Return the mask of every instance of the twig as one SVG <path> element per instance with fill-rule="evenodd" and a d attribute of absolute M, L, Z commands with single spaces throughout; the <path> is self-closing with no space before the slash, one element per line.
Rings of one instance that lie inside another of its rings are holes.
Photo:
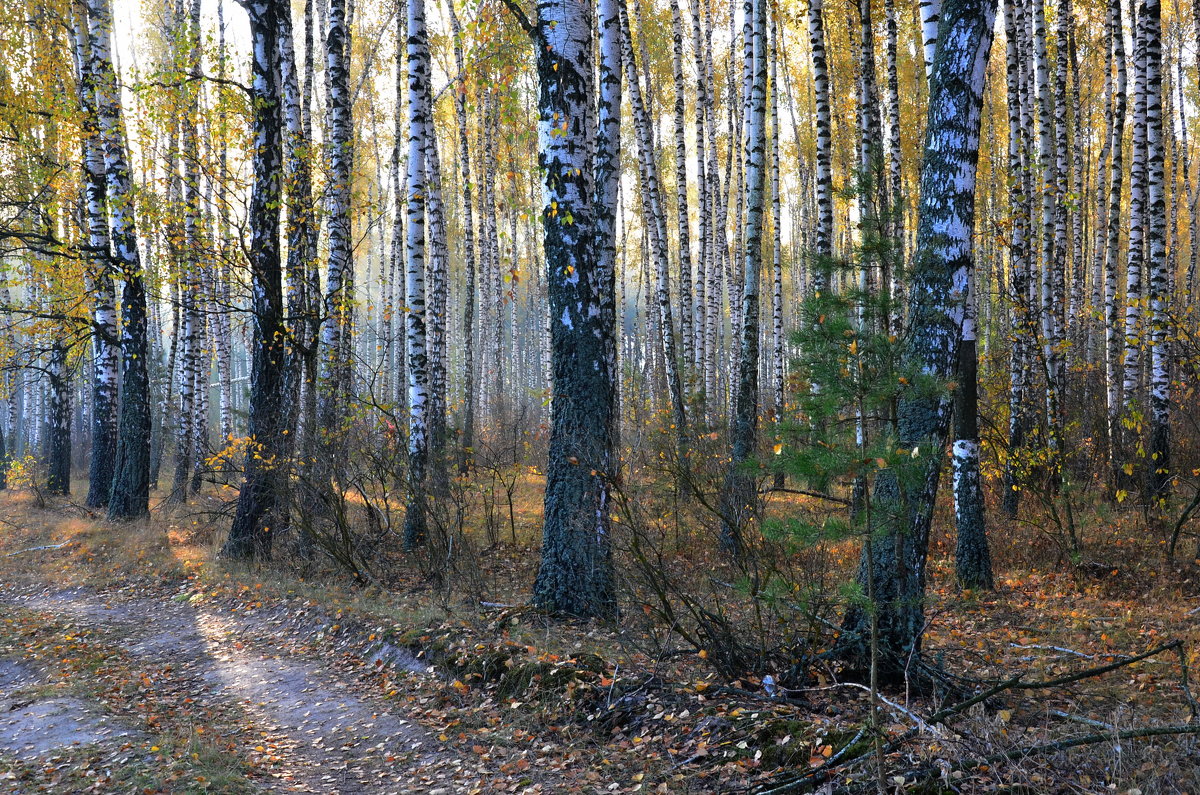
<path fill-rule="evenodd" d="M 63 548 L 69 545 L 70 541 L 55 545 L 46 545 L 33 547 L 12 552 L 5 555 L 3 557 L 8 558 L 28 552 L 46 550 L 55 550 Z"/>
<path fill-rule="evenodd" d="M 1023 758 L 1114 740 L 1139 739 L 1149 737 L 1200 734 L 1200 725 L 1189 724 L 1173 726 L 1142 727 L 1123 731 L 1079 736 L 1034 746 L 1023 749 L 1017 749 L 960 765 L 955 769 L 967 769 L 999 761 Z"/>
<path fill-rule="evenodd" d="M 958 714 L 1005 691 L 1047 689 L 1102 675 L 1167 651 L 1182 649 L 1182 641 L 1175 640 L 1136 656 L 1128 657 L 1103 665 L 1048 680 L 1022 681 L 1022 675 L 1017 675 L 1001 682 L 966 700 L 942 709 L 925 720 L 926 724 L 933 725 L 941 723 Z M 989 758 L 967 764 L 974 766 L 1004 759 L 1016 758 L 1026 754 L 1048 753 L 1081 745 L 1092 744 L 1109 740 L 1175 734 L 1200 734 L 1200 723 L 1182 727 L 1152 727 L 1122 732 L 1073 738 Z M 825 782 L 832 777 L 832 767 L 826 764 L 772 789 L 754 790 L 755 795 L 780 795 Z M 910 729 L 886 744 L 880 752 L 885 755 L 894 752 L 918 734 L 919 729 Z M 875 749 L 868 748 L 846 760 L 845 763 L 852 763 Z"/>
<path fill-rule="evenodd" d="M 1179 658 L 1180 670 L 1180 685 L 1182 691 L 1191 711 L 1192 723 L 1200 723 L 1200 705 L 1192 695 L 1189 684 L 1189 667 L 1187 663 L 1186 655 L 1183 647 L 1181 643 L 1176 649 Z"/>
<path fill-rule="evenodd" d="M 928 731 L 938 736 L 942 736 L 942 729 L 928 723 L 918 715 L 905 707 L 881 695 L 875 696 L 883 703 L 912 720 L 919 729 Z M 870 692 L 870 687 L 854 682 L 843 682 L 820 687 L 795 689 L 789 688 L 779 688 L 788 693 L 813 692 L 824 691 L 841 688 L 853 688 Z"/>
<path fill-rule="evenodd" d="M 1050 645 L 1009 643 L 1009 646 L 1013 648 L 1026 649 L 1051 650 L 1073 655 L 1086 659 L 1095 659 L 1096 655 L 1079 652 L 1068 648 Z"/>
<path fill-rule="evenodd" d="M 1114 733 L 1117 729 L 1111 724 L 1081 716 L 1071 714 L 1061 710 L 1051 710 L 1049 714 L 1071 721 L 1104 729 Z"/>
<path fill-rule="evenodd" d="M 851 505 L 851 500 L 820 492 L 801 489 L 778 487 L 773 487 L 759 491 L 760 494 L 777 493 L 775 492 L 804 496 L 808 496 L 844 505 Z"/>

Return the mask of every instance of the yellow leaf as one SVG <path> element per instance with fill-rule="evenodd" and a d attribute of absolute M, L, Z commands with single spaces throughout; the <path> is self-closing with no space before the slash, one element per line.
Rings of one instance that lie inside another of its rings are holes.
<path fill-rule="evenodd" d="M 779 455 L 782 453 L 783 447 L 782 443 L 778 443 L 774 445 L 773 450 L 775 455 Z"/>
<path fill-rule="evenodd" d="M 1116 498 L 1119 504 L 1124 501 L 1128 495 L 1127 491 L 1123 489 L 1116 491 Z"/>

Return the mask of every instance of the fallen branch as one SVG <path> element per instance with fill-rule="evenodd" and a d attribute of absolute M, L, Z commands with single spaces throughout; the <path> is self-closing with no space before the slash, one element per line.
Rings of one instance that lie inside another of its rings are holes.
<path fill-rule="evenodd" d="M 1019 674 L 1001 682 L 963 701 L 938 711 L 923 722 L 931 726 L 942 723 L 980 703 L 1009 690 L 1033 690 L 1050 689 L 1082 680 L 1096 677 L 1171 650 L 1183 649 L 1182 641 L 1177 639 L 1136 656 L 1122 658 L 1113 662 L 1051 679 L 1023 681 L 1023 675 Z M 1005 754 L 979 761 L 975 765 L 1008 758 L 1016 758 L 1025 753 L 1047 753 L 1106 740 L 1175 734 L 1200 734 L 1200 723 L 1181 727 L 1150 727 L 1122 732 L 1072 738 L 1027 749 L 1012 756 Z M 835 765 L 828 763 L 779 785 L 753 790 L 754 795 L 781 795 L 817 786 L 830 780 L 835 773 L 835 769 L 849 765 L 877 751 L 873 748 L 866 748 Z M 884 756 L 897 750 L 918 735 L 921 727 L 910 729 L 887 743 L 878 753 Z M 1186 694 L 1191 701 L 1190 691 L 1185 689 Z"/>
<path fill-rule="evenodd" d="M 759 492 L 760 494 L 777 493 L 782 493 L 813 497 L 843 505 L 851 505 L 851 500 L 820 492 L 807 490 L 781 487 L 772 487 Z"/>
<path fill-rule="evenodd" d="M 61 549 L 69 545 L 70 541 L 55 545 L 46 545 L 33 547 L 12 552 L 2 556 L 6 558 L 15 556 L 29 552 L 47 550 L 54 550 Z"/>
<path fill-rule="evenodd" d="M 1140 739 L 1151 737 L 1200 734 L 1200 725 L 1189 724 L 1185 725 L 1143 727 L 1117 732 L 1100 733 L 1067 738 L 1022 749 L 1015 749 L 980 760 L 974 760 L 955 767 L 964 770 L 1000 761 L 1024 758 L 1115 740 Z"/>
<path fill-rule="evenodd" d="M 1104 729 L 1114 733 L 1117 729 L 1111 724 L 1081 716 L 1072 714 L 1061 710 L 1051 710 L 1050 714 L 1067 720 Z"/>

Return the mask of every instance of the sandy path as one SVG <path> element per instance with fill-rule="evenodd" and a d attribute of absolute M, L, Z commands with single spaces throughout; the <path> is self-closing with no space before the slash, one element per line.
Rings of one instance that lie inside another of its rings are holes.
<path fill-rule="evenodd" d="M 171 675 L 188 681 L 200 695 L 200 703 L 236 703 L 251 720 L 262 741 L 282 760 L 272 769 L 271 791 L 347 793 L 428 792 L 457 765 L 427 733 L 340 673 L 274 645 L 262 619 L 233 617 L 183 603 L 148 598 L 114 602 L 83 588 L 24 594 L 6 599 L 13 605 L 56 615 L 105 632 L 149 670 L 171 670 Z M 137 733 L 119 726 L 79 699 L 39 699 L 0 719 L 0 749 L 27 759 L 78 743 L 103 742 L 110 736 L 134 737 Z M 0 693 L 34 685 L 39 674 L 28 666 L 8 660 L 0 668 Z M 27 727 L 50 718 L 54 727 L 30 739 Z M 11 731 L 4 730 L 5 720 L 13 721 Z"/>

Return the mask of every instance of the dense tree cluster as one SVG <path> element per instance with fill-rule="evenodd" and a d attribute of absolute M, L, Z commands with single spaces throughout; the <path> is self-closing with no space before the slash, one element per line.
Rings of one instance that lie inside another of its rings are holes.
<path fill-rule="evenodd" d="M 237 558 L 322 548 L 319 521 L 347 529 L 345 493 L 401 493 L 396 548 L 413 554 L 432 541 L 456 474 L 471 478 L 480 450 L 518 429 L 545 437 L 535 467 L 545 478 L 543 541 L 533 603 L 580 616 L 617 616 L 613 521 L 628 448 L 647 426 L 671 439 L 661 456 L 683 471 L 698 463 L 697 442 L 721 440 L 720 484 L 712 490 L 713 545 L 736 559 L 761 529 L 763 492 L 800 477 L 799 489 L 848 505 L 863 542 L 857 582 L 867 601 L 849 601 L 842 619 L 849 656 L 899 679 L 921 641 L 929 532 L 942 468 L 950 463 L 962 585 L 991 587 L 987 511 L 1018 515 L 1030 495 L 1052 507 L 1070 555 L 1083 544 L 1072 506 L 1090 488 L 1173 529 L 1171 552 L 1196 504 L 1196 273 L 1200 250 L 1195 153 L 1200 2 L 1163 7 L 1157 0 L 923 0 L 916 2 L 592 0 L 444 0 L 240 0 L 203 15 L 200 0 L 165 0 L 136 9 L 101 0 L 12 3 L 0 12 L 0 286 L 4 466 L 31 469 L 50 492 L 68 494 L 74 473 L 87 473 L 87 505 L 121 521 L 147 516 L 153 492 L 183 504 L 215 481 L 237 487 L 224 553 Z M 771 446 L 816 444 L 833 430 L 859 451 L 857 469 L 833 479 L 772 464 Z M 845 315 L 831 368 L 808 346 L 836 311 Z M 348 463 L 396 449 L 372 487 L 356 485 Z M 885 392 L 868 384 L 866 350 L 892 357 Z"/>

